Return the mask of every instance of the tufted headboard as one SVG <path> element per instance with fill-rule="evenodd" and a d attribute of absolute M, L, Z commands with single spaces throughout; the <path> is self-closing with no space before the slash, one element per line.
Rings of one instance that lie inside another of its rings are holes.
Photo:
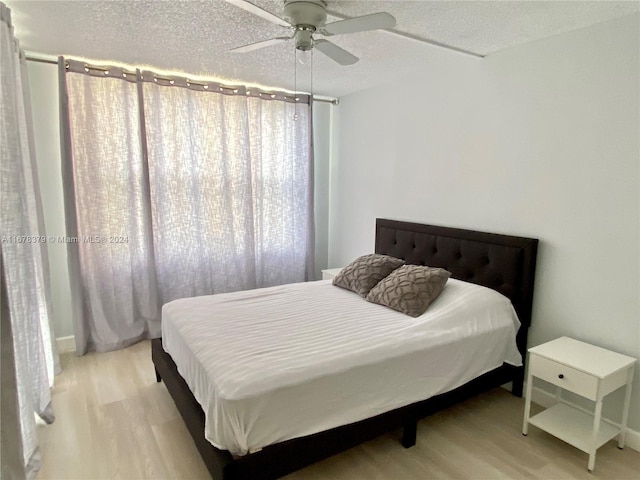
<path fill-rule="evenodd" d="M 526 350 L 527 332 L 531 322 L 531 317 L 534 281 L 538 240 L 534 239 L 453 228 L 382 219 L 376 219 L 376 230 L 375 252 L 404 259 L 407 263 L 444 268 L 451 272 L 453 278 L 478 284 L 494 289 L 510 299 L 517 313 L 522 325 L 517 337 L 518 348 L 524 357 Z"/>

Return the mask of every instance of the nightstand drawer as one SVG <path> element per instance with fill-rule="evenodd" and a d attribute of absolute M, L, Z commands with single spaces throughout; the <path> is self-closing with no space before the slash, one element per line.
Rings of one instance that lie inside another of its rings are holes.
<path fill-rule="evenodd" d="M 566 390 L 576 393 L 592 400 L 597 400 L 598 378 L 581 371 L 566 366 L 545 358 L 532 354 L 530 357 L 530 362 L 529 366 L 532 375 L 558 386 Z"/>

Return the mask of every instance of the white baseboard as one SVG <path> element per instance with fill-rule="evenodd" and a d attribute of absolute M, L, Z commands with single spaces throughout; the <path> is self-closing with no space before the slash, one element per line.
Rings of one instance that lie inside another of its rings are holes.
<path fill-rule="evenodd" d="M 537 387 L 533 387 L 532 392 L 532 401 L 546 408 L 548 408 L 556 404 L 556 400 L 555 395 Z M 632 429 L 627 428 L 625 440 L 625 446 L 637 451 L 640 451 L 640 432 Z M 584 409 L 576 405 L 566 401 L 567 404 L 584 411 Z M 608 421 L 607 419 L 603 419 L 604 421 Z"/>
<path fill-rule="evenodd" d="M 74 336 L 68 336 L 64 337 L 60 337 L 56 339 L 57 347 L 60 354 L 64 353 L 75 352 L 76 349 L 75 338 Z"/>

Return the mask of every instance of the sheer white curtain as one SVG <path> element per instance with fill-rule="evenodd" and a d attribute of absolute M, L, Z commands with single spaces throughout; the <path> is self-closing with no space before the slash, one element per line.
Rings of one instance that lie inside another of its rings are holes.
<path fill-rule="evenodd" d="M 304 281 L 310 264 L 312 231 L 310 107 L 275 99 L 264 99 L 243 94 L 227 94 L 176 87 L 170 88 L 149 82 L 143 84 L 146 134 L 149 164 L 156 261 L 162 303 L 178 298 Z"/>
<path fill-rule="evenodd" d="M 154 268 L 148 183 L 140 129 L 140 108 L 136 75 L 121 76 L 96 76 L 66 72 L 62 64 L 60 86 L 62 91 L 61 124 L 63 130 L 63 178 L 67 234 L 73 241 L 67 243 L 74 317 L 74 333 L 78 354 L 84 354 L 87 350 L 107 351 L 124 347 L 145 338 L 158 336 L 160 332 L 158 319 L 159 313 Z"/>
<path fill-rule="evenodd" d="M 69 235 L 106 238 L 106 242 L 68 244 L 70 265 L 80 279 L 77 286 L 76 342 L 79 352 L 115 349 L 143 338 L 159 336 L 159 306 L 176 298 L 217 293 L 303 281 L 313 274 L 313 166 L 311 130 L 311 98 L 300 95 L 300 101 L 281 93 L 265 95 L 239 87 L 228 88 L 212 82 L 193 84 L 183 77 L 158 78 L 151 72 L 128 72 L 118 68 L 93 69 L 67 59 L 68 69 L 61 65 L 63 124 L 67 126 L 64 157 L 69 168 L 64 176 Z M 112 243 L 111 238 L 126 238 L 125 243 Z"/>
<path fill-rule="evenodd" d="M 0 114 L 2 120 L 0 126 L 0 219 L 2 235 L 2 293 L 3 297 L 2 334 L 2 478 L 32 478 L 39 467 L 40 461 L 34 412 L 49 423 L 54 419 L 51 403 L 51 388 L 55 371 L 59 370 L 50 318 L 48 264 L 46 253 L 46 235 L 44 231 L 33 143 L 28 86 L 24 57 L 13 34 L 9 9 L 0 2 Z"/>

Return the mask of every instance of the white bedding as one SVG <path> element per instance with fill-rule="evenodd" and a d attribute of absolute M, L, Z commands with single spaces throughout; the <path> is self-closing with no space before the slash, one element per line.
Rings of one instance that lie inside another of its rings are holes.
<path fill-rule="evenodd" d="M 205 436 L 216 447 L 240 456 L 274 443 L 355 422 L 453 389 L 505 362 L 519 367 L 522 363 L 514 340 L 520 324 L 508 298 L 488 288 L 450 279 L 442 293 L 422 316 L 415 318 L 366 301 L 355 293 L 333 286 L 330 281 L 308 282 L 240 292 L 175 300 L 163 306 L 162 314 L 162 335 L 164 348 L 171 356 L 205 413 Z"/>

